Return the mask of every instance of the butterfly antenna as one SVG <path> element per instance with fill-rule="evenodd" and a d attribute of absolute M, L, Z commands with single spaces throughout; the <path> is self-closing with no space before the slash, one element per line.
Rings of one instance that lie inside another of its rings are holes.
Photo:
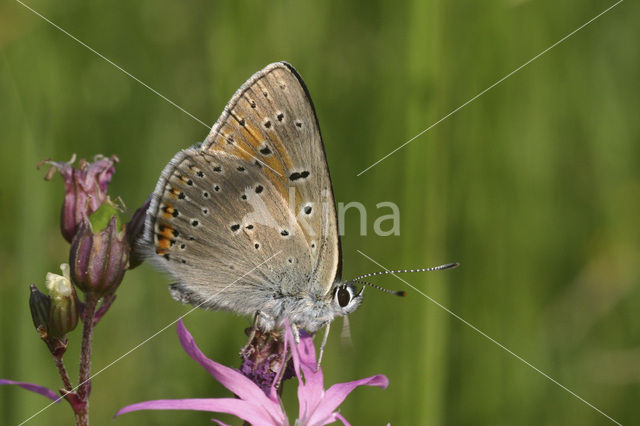
<path fill-rule="evenodd" d="M 388 270 L 365 274 L 348 281 L 347 283 L 352 283 L 365 278 L 382 275 L 401 273 L 418 272 L 423 272 L 443 270 L 455 268 L 461 265 L 457 262 L 453 262 L 455 263 L 450 263 L 428 268 L 415 269 L 393 270 Z M 368 284 L 372 286 L 372 284 Z"/>
<path fill-rule="evenodd" d="M 356 283 L 366 285 L 374 288 L 380 291 L 398 296 L 404 297 L 407 294 L 403 291 L 394 291 L 368 282 L 359 280 L 355 281 L 356 280 L 352 280 L 347 283 Z"/>

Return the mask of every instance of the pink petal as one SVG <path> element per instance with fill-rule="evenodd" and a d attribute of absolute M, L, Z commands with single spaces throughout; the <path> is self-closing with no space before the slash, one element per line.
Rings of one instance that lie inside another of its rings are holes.
<path fill-rule="evenodd" d="M 90 163 L 88 170 L 87 177 L 96 180 L 102 192 L 107 192 L 107 186 L 110 182 L 115 171 L 114 163 L 118 162 L 117 157 L 106 158 L 106 157 L 99 156 L 94 159 L 94 163 Z"/>
<path fill-rule="evenodd" d="M 218 426 L 231 426 L 227 424 L 220 421 L 221 420 L 215 419 L 212 418 L 211 420 L 214 422 L 218 424 Z"/>
<path fill-rule="evenodd" d="M 188 355 L 203 367 L 220 383 L 244 401 L 250 402 L 252 405 L 264 407 L 270 414 L 272 418 L 280 419 L 284 419 L 285 416 L 277 398 L 273 399 L 269 398 L 256 384 L 236 370 L 218 363 L 206 357 L 195 343 L 193 338 L 180 319 L 177 324 L 177 330 L 180 341 L 184 349 Z"/>
<path fill-rule="evenodd" d="M 389 383 L 387 377 L 383 375 L 375 375 L 370 377 L 350 382 L 336 384 L 327 389 L 321 402 L 308 420 L 309 424 L 319 423 L 328 419 L 331 415 L 340 405 L 349 394 L 358 386 L 377 386 L 386 389 Z"/>
<path fill-rule="evenodd" d="M 182 399 L 154 400 L 136 403 L 127 406 L 119 410 L 114 417 L 130 412 L 142 410 L 190 410 L 223 413 L 235 415 L 241 419 L 255 425 L 271 425 L 280 426 L 286 424 L 280 419 L 274 419 L 267 411 L 256 405 L 245 401 L 233 398 L 196 398 L 194 399 Z"/>
<path fill-rule="evenodd" d="M 55 402 L 59 402 L 62 398 L 58 396 L 55 392 L 45 387 L 35 384 L 24 382 L 20 382 L 4 379 L 0 379 L 0 385 L 15 385 L 27 390 L 37 393 L 46 397 L 54 401 Z"/>
<path fill-rule="evenodd" d="M 285 331 L 285 347 L 288 342 L 292 349 L 291 351 L 294 365 L 294 369 L 299 382 L 298 390 L 299 412 L 298 419 L 307 419 L 319 404 L 324 394 L 323 383 L 323 375 L 320 368 L 316 373 L 317 363 L 315 353 L 315 349 L 312 338 L 305 332 L 301 331 L 301 340 L 299 345 L 295 345 L 295 340 L 288 321 L 285 321 L 284 325 Z"/>
<path fill-rule="evenodd" d="M 299 345 L 297 345 L 297 350 L 299 354 L 302 371 L 305 379 L 305 386 L 310 391 L 312 390 L 318 394 L 323 392 L 323 375 L 322 370 L 318 367 L 316 357 L 315 349 L 312 337 L 305 332 L 301 330 L 301 340 Z"/>
<path fill-rule="evenodd" d="M 339 420 L 346 426 L 351 426 L 349 422 L 340 414 L 338 413 L 334 413 L 335 417 Z M 390 426 L 389 424 L 386 426 Z"/>

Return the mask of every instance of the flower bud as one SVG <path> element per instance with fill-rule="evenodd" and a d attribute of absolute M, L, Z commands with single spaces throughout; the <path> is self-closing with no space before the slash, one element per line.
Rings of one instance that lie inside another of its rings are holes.
<path fill-rule="evenodd" d="M 149 207 L 151 201 L 152 195 L 150 195 L 144 204 L 139 208 L 136 211 L 129 222 L 127 223 L 126 228 L 127 240 L 131 249 L 129 269 L 132 269 L 140 265 L 144 260 L 143 256 L 135 250 L 135 245 L 139 238 L 141 238 L 143 233 L 146 219 L 146 213 Z"/>
<path fill-rule="evenodd" d="M 114 164 L 118 162 L 118 158 L 114 156 L 108 158 L 98 154 L 91 163 L 81 158 L 76 169 L 72 165 L 75 160 L 75 154 L 69 162 L 60 162 L 46 161 L 45 163 L 54 167 L 46 174 L 45 179 L 51 179 L 56 169 L 59 171 L 65 182 L 65 195 L 61 215 L 61 230 L 64 238 L 71 242 L 81 222 L 97 209 L 106 199 L 107 186 L 110 181 L 115 170 Z"/>
<path fill-rule="evenodd" d="M 85 293 L 93 293 L 99 296 L 113 293 L 119 285 L 129 264 L 129 254 L 130 250 L 125 231 L 118 231 L 117 217 L 114 215 L 104 230 L 94 233 L 91 224 L 85 220 L 80 226 L 72 242 L 70 254 L 71 275 L 76 285 Z"/>
<path fill-rule="evenodd" d="M 50 297 L 39 291 L 37 287 L 32 283 L 30 286 L 30 293 L 29 304 L 34 325 L 41 337 L 46 336 L 48 332 L 49 314 L 51 302 Z"/>
<path fill-rule="evenodd" d="M 79 307 L 76 293 L 70 279 L 68 264 L 62 264 L 60 267 L 64 275 L 59 275 L 51 273 L 47 273 L 45 283 L 51 300 L 48 320 L 49 328 L 48 332 L 51 336 L 62 337 L 74 329 L 77 325 L 79 317 Z"/>

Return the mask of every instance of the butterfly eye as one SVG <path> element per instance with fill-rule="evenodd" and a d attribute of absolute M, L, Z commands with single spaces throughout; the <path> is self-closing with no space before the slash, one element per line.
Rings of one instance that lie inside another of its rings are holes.
<path fill-rule="evenodd" d="M 344 308 L 348 305 L 351 300 L 352 295 L 350 291 L 348 290 L 346 286 L 341 286 L 338 290 L 336 295 L 339 306 Z"/>

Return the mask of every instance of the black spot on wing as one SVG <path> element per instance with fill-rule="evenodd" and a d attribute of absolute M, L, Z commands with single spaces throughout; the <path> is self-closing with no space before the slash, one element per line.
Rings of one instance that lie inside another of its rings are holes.
<path fill-rule="evenodd" d="M 301 172 L 294 172 L 290 174 L 289 179 L 292 181 L 296 181 L 300 179 L 306 179 L 310 174 L 310 172 L 308 171 L 303 171 Z"/>

